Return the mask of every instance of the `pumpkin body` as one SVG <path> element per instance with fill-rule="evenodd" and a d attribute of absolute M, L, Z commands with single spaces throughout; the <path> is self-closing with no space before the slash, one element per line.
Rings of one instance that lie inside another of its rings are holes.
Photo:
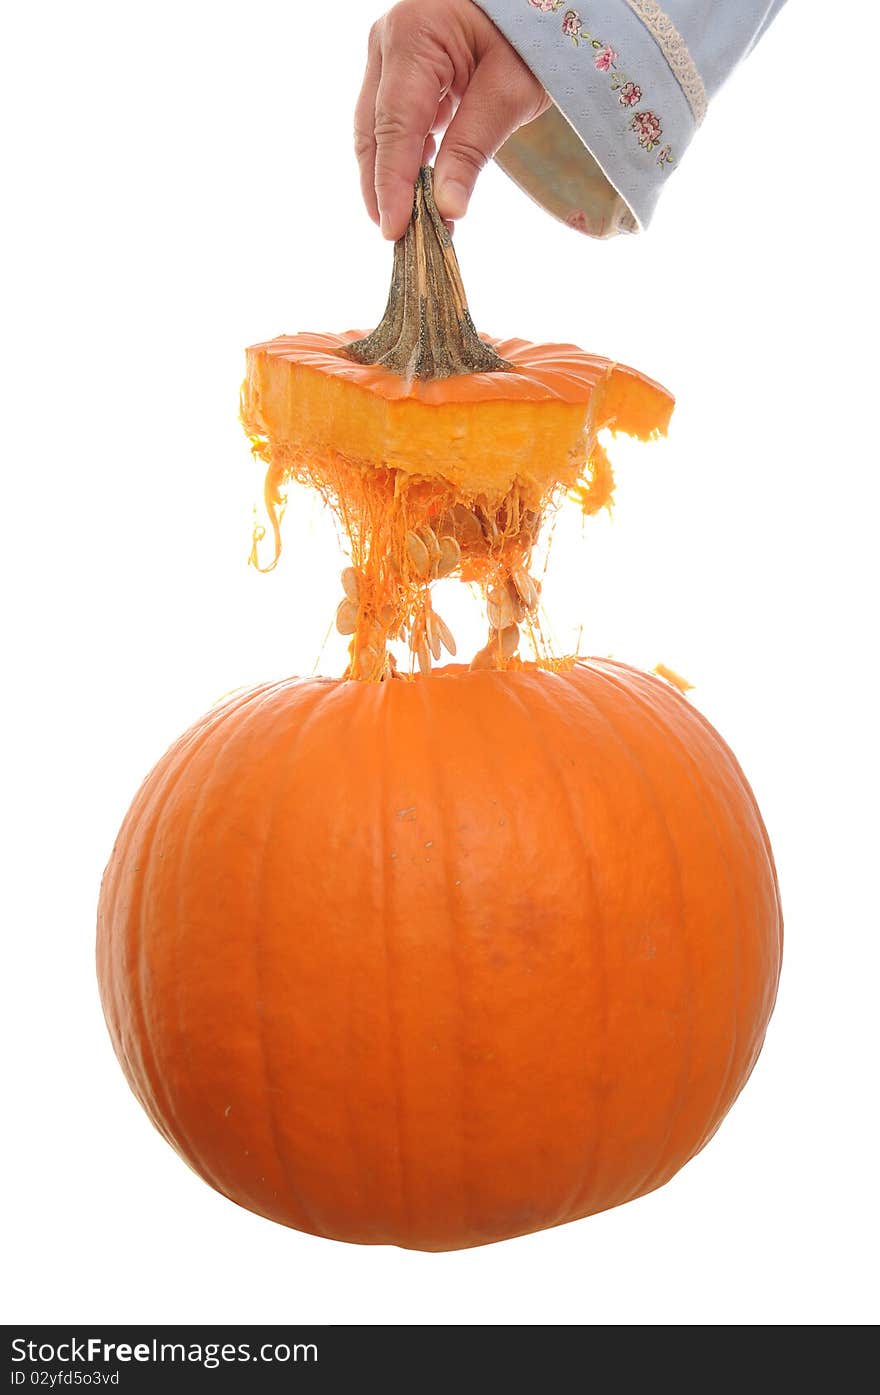
<path fill-rule="evenodd" d="M 113 1043 L 134 1091 L 160 1131 L 206 1181 L 242 1206 L 287 1226 L 340 1240 L 442 1251 L 497 1241 L 613 1207 L 662 1185 L 707 1142 L 741 1089 L 759 1053 L 775 996 L 781 954 L 781 918 L 771 851 L 753 795 L 730 751 L 709 724 L 670 685 L 612 661 L 588 661 L 566 673 L 441 670 L 427 679 L 377 684 L 295 679 L 237 695 L 189 730 L 148 776 L 125 821 L 103 881 L 99 910 L 98 976 Z"/>

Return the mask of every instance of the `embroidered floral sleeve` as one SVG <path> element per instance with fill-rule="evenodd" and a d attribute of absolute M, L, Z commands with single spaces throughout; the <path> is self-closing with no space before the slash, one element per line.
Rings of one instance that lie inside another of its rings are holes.
<path fill-rule="evenodd" d="M 671 145 L 667 143 L 660 145 L 663 130 L 660 118 L 655 112 L 639 107 L 643 95 L 641 87 L 621 69 L 617 52 L 600 38 L 587 32 L 580 14 L 575 8 L 566 8 L 561 19 L 561 33 L 577 47 L 592 55 L 594 67 L 597 71 L 608 74 L 611 90 L 617 93 L 620 105 L 626 109 L 636 108 L 629 123 L 629 128 L 640 147 L 648 154 L 657 151 L 655 159 L 657 165 L 664 168 L 674 163 Z M 566 0 L 527 0 L 528 5 L 543 14 L 556 14 L 566 4 Z M 576 227 L 578 223 L 569 219 L 570 225 Z"/>

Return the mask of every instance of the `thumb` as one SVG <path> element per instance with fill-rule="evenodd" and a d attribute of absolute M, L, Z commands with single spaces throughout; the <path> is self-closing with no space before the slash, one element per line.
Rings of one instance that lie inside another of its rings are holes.
<path fill-rule="evenodd" d="M 522 125 L 538 116 L 549 101 L 542 87 L 516 55 L 502 50 L 487 55 L 478 65 L 443 139 L 435 164 L 434 189 L 438 210 L 445 219 L 459 219 L 465 214 L 479 173 L 507 138 Z"/>

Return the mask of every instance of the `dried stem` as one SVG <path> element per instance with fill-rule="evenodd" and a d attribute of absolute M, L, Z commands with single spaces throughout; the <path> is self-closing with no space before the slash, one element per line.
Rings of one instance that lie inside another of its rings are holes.
<path fill-rule="evenodd" d="M 373 333 L 339 351 L 361 364 L 380 364 L 407 379 L 432 380 L 473 373 L 507 371 L 511 368 L 478 334 L 472 321 L 451 236 L 434 203 L 431 168 L 423 167 L 416 182 L 412 217 L 405 233 L 395 244 L 391 286 L 384 317 Z"/>

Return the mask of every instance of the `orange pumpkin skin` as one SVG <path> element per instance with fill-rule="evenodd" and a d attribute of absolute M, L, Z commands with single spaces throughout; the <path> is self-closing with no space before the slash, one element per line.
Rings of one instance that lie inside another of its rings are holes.
<path fill-rule="evenodd" d="M 373 684 L 295 679 L 245 692 L 208 714 L 170 749 L 141 787 L 121 830 L 102 884 L 98 933 L 99 985 L 114 1046 L 136 1095 L 161 1132 L 206 1181 L 240 1205 L 286 1225 L 339 1240 L 441 1251 L 479 1245 L 566 1222 L 623 1203 L 663 1184 L 710 1139 L 756 1063 L 774 1001 L 781 956 L 781 916 L 771 850 L 753 795 L 729 748 L 685 698 L 661 680 L 604 659 L 578 664 L 570 673 L 439 670 L 431 678 Z"/>

